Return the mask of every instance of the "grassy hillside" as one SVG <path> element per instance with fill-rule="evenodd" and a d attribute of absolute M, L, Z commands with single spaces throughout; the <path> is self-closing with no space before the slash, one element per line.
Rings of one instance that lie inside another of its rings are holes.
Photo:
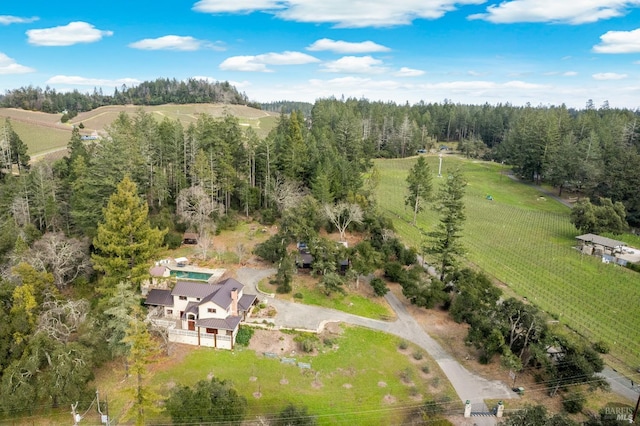
<path fill-rule="evenodd" d="M 289 402 L 307 407 L 310 414 L 318 416 L 318 425 L 333 425 L 346 422 L 353 425 L 386 425 L 400 423 L 405 416 L 422 405 L 428 398 L 453 401 L 454 406 L 460 407 L 455 392 L 434 360 L 421 352 L 425 357 L 417 361 L 413 355 L 417 349 L 411 347 L 403 352 L 398 350 L 400 340 L 394 336 L 363 328 L 346 327 L 342 335 L 333 337 L 330 346 L 320 343 L 321 351 L 314 357 L 302 353 L 277 355 L 282 356 L 294 356 L 297 361 L 311 363 L 312 370 L 301 369 L 297 366 L 282 363 L 277 359 L 270 359 L 255 351 L 241 348 L 231 351 L 197 348 L 191 349 L 184 358 L 175 363 L 175 356 L 167 360 L 166 365 L 156 364 L 148 382 L 153 391 L 165 397 L 175 385 L 190 385 L 213 376 L 232 382 L 238 393 L 248 400 L 247 419 L 254 419 L 258 416 L 268 417 L 276 414 Z M 127 390 L 135 384 L 133 377 L 123 382 L 124 371 L 117 369 L 97 378 L 103 396 L 108 393 L 111 415 L 118 421 L 124 420 L 122 416 L 131 398 Z M 168 414 L 160 414 L 154 417 L 150 416 L 149 421 L 156 424 L 165 424 L 169 421 Z"/>
<path fill-rule="evenodd" d="M 569 209 L 555 200 L 540 196 L 540 192 L 535 188 L 512 180 L 503 174 L 506 169 L 501 164 L 473 162 L 453 157 L 445 157 L 443 165 L 443 174 L 447 167 L 461 166 L 469 183 L 465 199 L 467 214 L 463 242 L 467 250 L 467 260 L 508 286 L 510 290 L 535 304 L 592 341 L 603 340 L 611 345 L 610 363 L 629 372 L 640 366 L 640 329 L 636 326 L 640 320 L 640 275 L 627 269 L 602 263 L 598 258 L 582 255 L 572 247 L 579 233 L 569 221 Z M 397 188 L 406 188 L 406 175 L 416 159 L 376 161 L 376 166 L 381 173 L 378 197 L 380 205 L 392 217 L 402 238 L 414 247 L 419 247 L 424 238 L 424 233 L 432 229 L 437 220 L 436 213 L 430 210 L 419 215 L 418 229 L 411 226 L 412 212 L 404 206 L 405 192 Z M 440 183 L 437 177 L 438 157 L 429 157 L 428 161 L 434 173 L 434 187 Z M 486 195 L 492 195 L 493 201 L 487 200 Z"/>
<path fill-rule="evenodd" d="M 82 123 L 85 127 L 81 133 L 88 134 L 94 131 L 100 133 L 117 117 L 120 112 L 125 112 L 132 115 L 141 110 L 151 114 L 160 122 L 166 117 L 172 120 L 179 119 L 183 124 L 185 128 L 191 123 L 195 123 L 200 114 L 206 113 L 214 117 L 221 117 L 227 113 L 237 117 L 241 125 L 245 127 L 252 127 L 260 137 L 266 136 L 277 123 L 278 117 L 277 113 L 263 111 L 241 105 L 188 104 L 184 105 L 134 106 L 108 106 L 81 113 L 67 124 L 60 123 L 61 114 L 49 114 L 10 108 L 0 108 L 0 120 L 9 117 L 15 131 L 28 146 L 30 156 L 37 156 L 45 153 L 62 149 L 66 146 L 70 138 L 72 126 Z"/>

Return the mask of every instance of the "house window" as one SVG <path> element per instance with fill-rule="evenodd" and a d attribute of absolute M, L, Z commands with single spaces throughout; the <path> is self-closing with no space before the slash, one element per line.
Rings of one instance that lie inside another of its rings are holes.
<path fill-rule="evenodd" d="M 233 335 L 233 331 L 231 330 L 226 330 L 226 335 L 231 336 Z"/>
<path fill-rule="evenodd" d="M 179 296 L 179 300 L 187 300 L 187 296 Z"/>
<path fill-rule="evenodd" d="M 172 309 L 168 309 L 167 312 L 168 316 L 169 315 L 173 314 L 173 310 Z"/>
<path fill-rule="evenodd" d="M 216 313 L 216 309 L 214 308 L 208 308 L 207 311 L 209 313 L 214 313 L 214 314 Z"/>
<path fill-rule="evenodd" d="M 200 301 L 202 299 L 200 298 L 196 298 L 197 301 Z"/>

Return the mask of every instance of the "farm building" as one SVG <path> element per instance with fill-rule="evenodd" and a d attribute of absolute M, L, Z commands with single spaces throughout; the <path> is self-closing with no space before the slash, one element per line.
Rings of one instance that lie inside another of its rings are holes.
<path fill-rule="evenodd" d="M 194 245 L 198 243 L 198 234 L 196 233 L 191 233 L 187 232 L 183 234 L 183 244 L 188 245 Z"/>
<path fill-rule="evenodd" d="M 604 263 L 614 263 L 624 266 L 628 263 L 636 263 L 640 262 L 640 250 L 629 247 L 623 242 L 593 234 L 587 234 L 576 237 L 577 243 L 577 248 L 584 254 L 597 256 L 601 257 Z"/>
<path fill-rule="evenodd" d="M 240 323 L 250 315 L 251 308 L 257 301 L 256 295 L 250 294 L 244 294 L 244 285 L 231 277 L 215 284 L 193 281 L 178 281 L 172 290 L 164 289 L 151 289 L 146 297 L 145 304 L 154 309 L 153 321 L 157 324 L 168 328 L 169 341 L 174 342 L 225 349 L 233 349 Z"/>

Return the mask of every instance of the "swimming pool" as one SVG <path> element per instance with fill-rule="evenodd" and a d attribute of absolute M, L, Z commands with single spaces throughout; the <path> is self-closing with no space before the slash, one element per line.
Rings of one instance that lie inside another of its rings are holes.
<path fill-rule="evenodd" d="M 213 274 L 213 273 L 198 272 L 194 271 L 180 270 L 176 270 L 172 269 L 170 272 L 170 275 L 180 279 L 184 279 L 202 281 L 208 281 Z"/>

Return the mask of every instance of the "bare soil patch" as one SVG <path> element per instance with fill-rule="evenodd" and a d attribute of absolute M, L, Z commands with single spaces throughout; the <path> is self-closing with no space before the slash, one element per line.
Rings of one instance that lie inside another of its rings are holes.
<path fill-rule="evenodd" d="M 283 333 L 281 331 L 273 330 L 269 330 L 255 329 L 249 344 L 248 348 L 258 353 L 262 354 L 266 352 L 270 352 L 279 355 L 288 355 L 294 354 L 297 349 L 297 343 L 293 340 L 295 336 L 291 334 Z"/>

